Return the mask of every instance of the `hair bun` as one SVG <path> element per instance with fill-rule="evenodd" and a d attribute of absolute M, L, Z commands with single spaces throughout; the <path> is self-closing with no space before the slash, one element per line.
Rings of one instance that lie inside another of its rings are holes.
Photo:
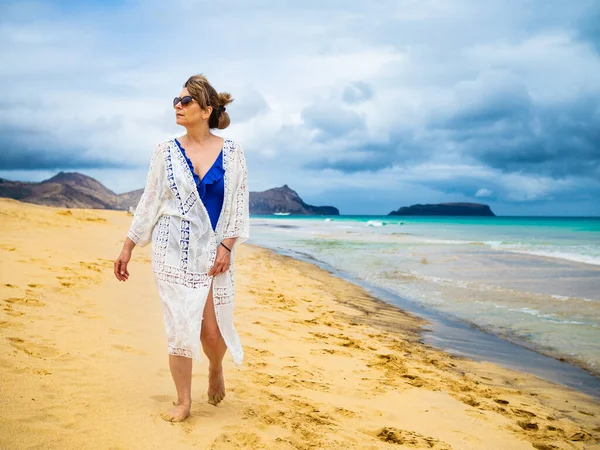
<path fill-rule="evenodd" d="M 225 107 L 234 100 L 229 92 L 218 93 L 208 81 L 204 75 L 198 74 L 189 78 L 184 85 L 188 90 L 194 99 L 196 99 L 202 108 L 212 107 L 213 110 L 208 121 L 209 128 L 214 128 L 223 129 L 230 125 L 230 119 Z"/>

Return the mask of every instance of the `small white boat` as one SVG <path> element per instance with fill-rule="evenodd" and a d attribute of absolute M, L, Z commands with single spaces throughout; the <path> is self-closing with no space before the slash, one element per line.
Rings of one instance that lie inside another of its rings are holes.
<path fill-rule="evenodd" d="M 276 215 L 280 215 L 285 216 L 292 214 L 289 212 L 276 212 L 272 214 Z"/>

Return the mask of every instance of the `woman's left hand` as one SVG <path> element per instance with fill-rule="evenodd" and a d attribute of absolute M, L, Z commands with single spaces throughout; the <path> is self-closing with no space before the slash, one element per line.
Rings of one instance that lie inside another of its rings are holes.
<path fill-rule="evenodd" d="M 217 252 L 215 260 L 213 267 L 209 270 L 208 275 L 213 276 L 217 275 L 226 271 L 230 268 L 230 258 L 231 256 L 229 251 L 220 244 L 217 247 Z"/>

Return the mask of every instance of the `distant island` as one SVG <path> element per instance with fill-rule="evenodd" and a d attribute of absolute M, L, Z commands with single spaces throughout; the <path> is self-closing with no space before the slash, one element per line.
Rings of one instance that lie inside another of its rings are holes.
<path fill-rule="evenodd" d="M 475 203 L 442 203 L 438 204 L 417 204 L 406 207 L 402 207 L 395 211 L 390 212 L 388 216 L 495 216 L 488 205 Z"/>
<path fill-rule="evenodd" d="M 24 202 L 56 207 L 128 210 L 136 208 L 144 189 L 140 189 L 120 194 L 116 194 L 94 178 L 75 172 L 61 172 L 56 175 L 41 182 L 27 182 L 13 181 L 0 178 L 0 197 L 10 198 Z M 285 185 L 284 186 L 267 190 L 262 192 L 250 192 L 250 214 L 339 215 L 338 209 L 332 206 L 314 206 L 306 204 L 294 190 Z"/>

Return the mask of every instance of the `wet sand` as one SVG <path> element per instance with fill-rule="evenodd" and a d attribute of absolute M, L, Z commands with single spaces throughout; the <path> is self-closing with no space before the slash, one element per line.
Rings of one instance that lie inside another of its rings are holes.
<path fill-rule="evenodd" d="M 236 264 L 236 323 L 246 355 L 242 368 L 236 368 L 228 353 L 225 358 L 227 398 L 215 408 L 206 402 L 207 361 L 194 365 L 191 418 L 182 423 L 168 423 L 159 418 L 176 397 L 169 369 L 161 307 L 150 269 L 150 247 L 135 249 L 128 282 L 120 284 L 112 275 L 112 264 L 119 251 L 131 218 L 125 212 L 49 208 L 0 199 L 1 242 L 0 317 L 0 448 L 122 449 L 147 448 L 256 449 L 363 449 L 435 448 L 440 449 L 592 449 L 600 444 L 600 402 L 581 393 L 545 381 L 528 374 L 449 355 L 420 342 L 419 329 L 427 323 L 370 296 L 366 291 L 313 265 L 249 245 L 240 246 Z"/>

